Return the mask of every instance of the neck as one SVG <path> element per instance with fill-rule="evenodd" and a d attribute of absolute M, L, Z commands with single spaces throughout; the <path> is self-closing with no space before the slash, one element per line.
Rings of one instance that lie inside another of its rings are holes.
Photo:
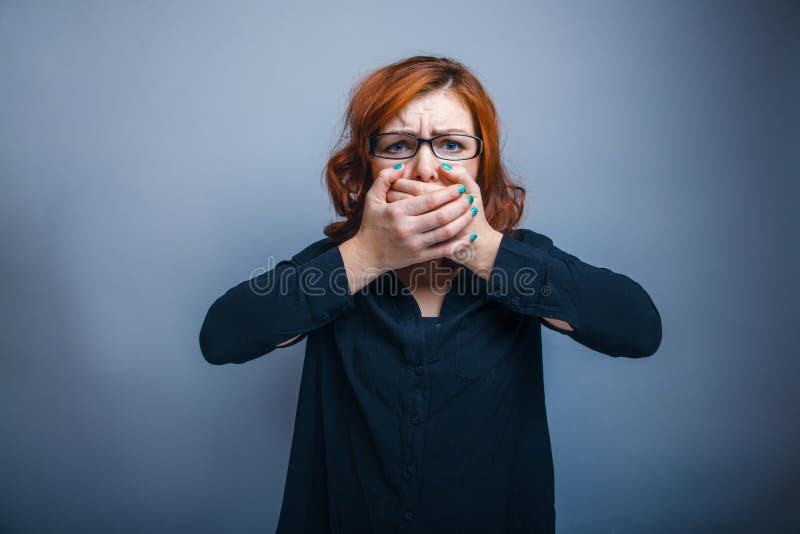
<path fill-rule="evenodd" d="M 446 262 L 442 257 L 429 261 L 414 264 L 395 270 L 399 279 L 408 287 L 414 286 L 420 288 L 441 289 L 445 289 L 461 267 L 460 265 L 449 266 L 451 262 Z"/>

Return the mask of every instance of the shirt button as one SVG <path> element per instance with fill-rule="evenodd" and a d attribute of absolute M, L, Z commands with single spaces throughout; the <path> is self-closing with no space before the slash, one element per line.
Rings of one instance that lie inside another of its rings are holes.
<path fill-rule="evenodd" d="M 412 511 L 405 511 L 403 515 L 403 519 L 407 521 L 412 521 L 414 517 Z"/>
<path fill-rule="evenodd" d="M 423 366 L 419 365 L 421 366 L 417 366 L 415 369 L 416 374 L 420 376 L 424 374 L 424 370 Z"/>
<path fill-rule="evenodd" d="M 405 472 L 409 477 L 414 475 L 416 470 L 416 468 L 414 464 L 410 464 L 406 466 L 405 471 Z"/>
<path fill-rule="evenodd" d="M 328 312 L 324 312 L 321 314 L 321 318 L 323 321 L 327 321 L 330 317 L 329 313 Z"/>
<path fill-rule="evenodd" d="M 514 296 L 513 298 L 512 296 L 511 303 L 514 305 L 519 305 L 520 301 L 520 299 L 518 296 Z"/>
<path fill-rule="evenodd" d="M 411 424 L 416 425 L 418 425 L 420 422 L 420 417 L 418 416 L 412 416 L 410 420 Z"/>
<path fill-rule="evenodd" d="M 493 291 L 493 295 L 496 297 L 501 297 L 502 295 L 502 290 L 498 288 Z"/>

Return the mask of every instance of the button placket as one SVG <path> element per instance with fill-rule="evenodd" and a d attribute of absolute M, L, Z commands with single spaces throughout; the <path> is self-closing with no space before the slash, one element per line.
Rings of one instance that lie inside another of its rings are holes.
<path fill-rule="evenodd" d="M 404 373 L 402 397 L 403 397 L 402 409 L 403 441 L 401 463 L 398 470 L 405 481 L 404 496 L 401 502 L 404 511 L 402 517 L 405 522 L 410 522 L 413 518 L 419 495 L 418 475 L 422 449 L 425 439 L 425 427 L 424 422 L 428 389 L 428 375 L 425 364 L 428 347 L 427 339 L 429 336 L 428 331 L 433 325 L 413 316 L 407 325 L 404 337 L 405 352 L 407 361 Z"/>
<path fill-rule="evenodd" d="M 407 465 L 404 471 L 405 474 L 407 478 L 410 478 L 414 476 L 416 472 L 416 465 L 414 464 L 411 464 Z"/>

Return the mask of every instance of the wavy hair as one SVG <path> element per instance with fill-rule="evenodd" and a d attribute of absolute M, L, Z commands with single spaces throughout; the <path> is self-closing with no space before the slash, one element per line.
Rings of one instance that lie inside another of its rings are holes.
<path fill-rule="evenodd" d="M 414 56 L 385 66 L 369 73 L 354 85 L 350 92 L 341 135 L 324 170 L 323 177 L 337 214 L 346 220 L 331 222 L 325 228 L 323 233 L 338 245 L 356 234 L 361 224 L 366 194 L 373 182 L 368 149 L 368 138 L 393 117 L 410 101 L 421 94 L 438 90 L 452 91 L 470 112 L 476 127 L 476 134 L 483 139 L 484 147 L 476 180 L 480 188 L 487 220 L 492 227 L 503 233 L 510 232 L 520 221 L 524 207 L 525 188 L 512 182 L 509 172 L 501 161 L 499 123 L 495 107 L 487 92 L 470 70 L 454 59 L 444 57 Z"/>

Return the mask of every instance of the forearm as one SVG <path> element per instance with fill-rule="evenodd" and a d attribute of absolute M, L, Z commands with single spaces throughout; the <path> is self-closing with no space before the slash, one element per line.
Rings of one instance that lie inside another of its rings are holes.
<path fill-rule="evenodd" d="M 574 331 L 566 333 L 577 341 L 588 347 L 611 356 L 644 357 L 654 354 L 660 345 L 662 335 L 660 315 L 653 302 L 642 286 L 627 276 L 601 267 L 597 267 L 578 261 L 564 260 L 566 264 L 570 287 L 569 292 L 574 302 L 578 319 Z"/>
<path fill-rule="evenodd" d="M 587 347 L 612 356 L 641 357 L 653 354 L 661 343 L 661 319 L 656 307 L 643 287 L 628 277 L 605 268 L 593 266 L 555 247 L 548 237 L 521 228 L 519 238 L 503 237 L 496 250 L 477 252 L 475 265 L 483 272 L 477 273 L 488 282 L 491 298 L 520 313 L 539 317 Z M 484 276 L 488 263 L 479 263 L 493 256 L 494 260 L 488 276 Z"/>
<path fill-rule="evenodd" d="M 294 336 L 319 328 L 353 305 L 352 296 L 348 293 L 340 253 L 335 247 L 303 263 L 285 260 L 278 263 L 274 268 L 228 290 L 210 306 L 201 328 L 199 338 L 201 351 L 205 359 L 211 364 L 243 363 L 268 353 Z"/>

